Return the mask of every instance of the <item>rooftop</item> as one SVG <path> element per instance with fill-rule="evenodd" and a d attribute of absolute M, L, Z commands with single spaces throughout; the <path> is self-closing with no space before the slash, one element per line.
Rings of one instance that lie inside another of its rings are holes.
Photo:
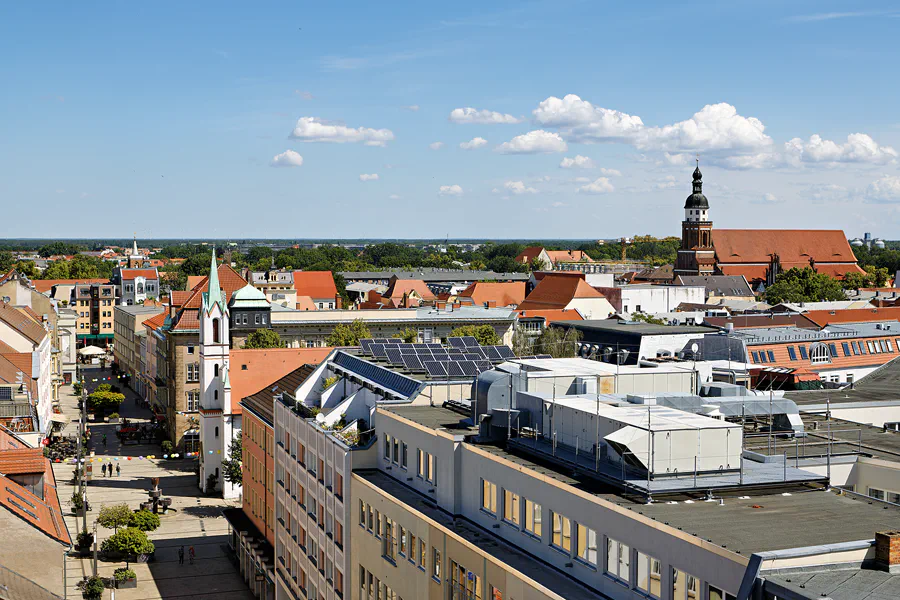
<path fill-rule="evenodd" d="M 574 328 L 584 332 L 630 334 L 638 336 L 663 335 L 701 334 L 718 332 L 716 328 L 702 326 L 672 325 L 656 325 L 647 323 L 630 321 L 621 321 L 617 319 L 606 319 L 604 320 L 564 321 L 555 324 L 559 326 Z"/>
<path fill-rule="evenodd" d="M 830 569 L 823 571 L 766 575 L 766 590 L 769 591 L 771 581 L 796 595 L 791 597 L 819 600 L 828 598 L 836 600 L 895 600 L 900 586 L 900 574 L 893 575 L 884 571 L 863 568 L 846 570 Z"/>
<path fill-rule="evenodd" d="M 401 279 L 417 279 L 427 282 L 465 282 L 494 280 L 509 281 L 527 281 L 530 276 L 526 273 L 498 273 L 491 271 L 469 270 L 452 270 L 424 267 L 413 271 L 403 270 L 352 272 L 345 272 L 341 273 L 348 282 L 354 280 L 389 280 L 393 275 Z"/>
<path fill-rule="evenodd" d="M 286 392 L 293 395 L 297 389 L 314 371 L 317 366 L 310 364 L 306 364 L 301 366 L 274 382 L 266 385 L 258 391 L 240 399 L 241 405 L 266 422 L 269 426 L 274 426 L 274 398 L 279 394 Z"/>
<path fill-rule="evenodd" d="M 893 360 L 854 383 L 853 387 L 836 390 L 796 391 L 786 392 L 785 396 L 800 405 L 824 405 L 827 401 L 831 403 L 860 403 L 894 401 L 900 401 L 900 361 Z"/>
<path fill-rule="evenodd" d="M 460 306 L 450 310 L 440 310 L 435 307 L 427 307 L 396 309 L 349 310 L 320 310 L 314 311 L 292 310 L 278 310 L 272 313 L 272 323 L 349 323 L 356 320 L 362 320 L 368 322 L 387 322 L 420 321 L 428 322 L 443 321 L 453 322 L 458 321 L 513 321 L 516 313 L 514 309 L 498 308 L 488 308 L 469 306 Z"/>
<path fill-rule="evenodd" d="M 118 305 L 114 308 L 117 310 L 133 316 L 138 315 L 156 314 L 161 312 L 165 312 L 165 307 L 152 305 L 145 306 L 140 304 L 135 304 L 133 305 Z"/>

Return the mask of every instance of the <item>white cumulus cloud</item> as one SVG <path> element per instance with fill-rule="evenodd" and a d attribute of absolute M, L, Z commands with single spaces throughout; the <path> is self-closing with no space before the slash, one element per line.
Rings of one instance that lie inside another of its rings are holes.
<path fill-rule="evenodd" d="M 292 150 L 286 150 L 286 151 L 273 157 L 273 158 L 270 164 L 274 167 L 300 167 L 303 163 L 303 157 L 298 153 Z"/>
<path fill-rule="evenodd" d="M 559 134 L 541 130 L 536 130 L 517 136 L 508 142 L 503 143 L 494 150 L 498 152 L 506 154 L 523 154 L 544 153 L 565 152 L 568 148 L 567 144 Z"/>
<path fill-rule="evenodd" d="M 900 177 L 896 176 L 886 175 L 873 182 L 867 187 L 866 196 L 871 200 L 879 202 L 900 202 Z"/>
<path fill-rule="evenodd" d="M 578 192 L 594 194 L 601 194 L 613 192 L 615 188 L 610 182 L 607 177 L 601 177 L 596 179 L 592 182 L 578 188 Z"/>
<path fill-rule="evenodd" d="M 796 166 L 803 162 L 822 163 L 839 163 L 843 162 L 881 164 L 894 163 L 898 155 L 897 151 L 889 146 L 879 146 L 868 134 L 856 133 L 848 136 L 846 143 L 839 144 L 831 140 L 824 139 L 818 135 L 812 135 L 807 142 L 799 138 L 794 138 L 785 144 L 785 158 L 788 163 Z"/>
<path fill-rule="evenodd" d="M 704 150 L 754 151 L 770 146 L 773 140 L 764 133 L 765 127 L 758 118 L 740 116 L 735 107 L 725 102 L 712 105 L 707 105 L 687 120 L 661 127 L 644 128 L 637 132 L 634 143 L 638 148 L 681 152 L 687 150 Z"/>
<path fill-rule="evenodd" d="M 528 187 L 521 181 L 506 181 L 504 184 L 504 188 L 511 193 L 516 195 L 525 194 L 533 194 L 539 191 L 532 187 Z"/>
<path fill-rule="evenodd" d="M 451 185 L 446 185 L 440 186 L 439 191 L 439 195 L 444 196 L 459 196 L 463 194 L 463 190 L 462 187 L 456 184 Z"/>
<path fill-rule="evenodd" d="M 559 166 L 561 168 L 582 168 L 589 169 L 595 167 L 593 160 L 591 158 L 580 155 L 576 155 L 574 158 L 566 157 L 563 158 Z"/>
<path fill-rule="evenodd" d="M 452 111 L 449 116 L 449 120 L 454 123 L 461 124 L 516 124 L 522 121 L 512 115 L 488 110 L 480 110 L 470 107 L 464 108 L 457 108 Z"/>
<path fill-rule="evenodd" d="M 622 174 L 619 170 L 615 169 L 604 168 L 600 168 L 600 173 L 604 175 L 610 176 L 614 176 L 618 177 L 622 175 Z"/>
<path fill-rule="evenodd" d="M 372 174 L 360 174 L 359 176 L 359 180 L 363 182 L 371 181 L 375 181 L 379 180 L 379 175 L 374 173 Z"/>
<path fill-rule="evenodd" d="M 438 142 L 434 142 L 430 144 L 429 143 L 429 148 L 433 150 L 437 150 L 441 149 L 444 145 L 444 143 L 439 141 Z"/>
<path fill-rule="evenodd" d="M 463 142 L 459 144 L 459 147 L 465 150 L 470 150 L 479 148 L 487 145 L 488 141 L 481 137 L 476 137 L 471 140 L 467 142 Z"/>
<path fill-rule="evenodd" d="M 394 140 L 394 133 L 388 129 L 375 129 L 363 127 L 353 128 L 338 124 L 326 123 L 314 117 L 301 117 L 291 134 L 291 138 L 306 142 L 359 143 L 371 146 L 384 146 L 390 141 Z"/>
<path fill-rule="evenodd" d="M 574 94 L 569 94 L 562 99 L 552 96 L 541 102 L 533 112 L 534 119 L 539 125 L 563 129 L 572 141 L 593 142 L 621 140 L 629 138 L 644 127 L 641 118 L 618 111 L 596 106 Z"/>

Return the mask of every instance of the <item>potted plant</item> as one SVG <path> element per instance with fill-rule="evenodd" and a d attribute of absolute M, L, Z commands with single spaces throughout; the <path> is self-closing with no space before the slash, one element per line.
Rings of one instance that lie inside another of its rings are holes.
<path fill-rule="evenodd" d="M 210 473 L 207 478 L 206 485 L 206 491 L 207 495 L 215 495 L 218 482 L 218 478 L 215 473 Z"/>
<path fill-rule="evenodd" d="M 84 498 L 76 490 L 72 496 L 70 502 L 74 514 L 79 517 L 84 516 L 85 511 Z"/>
<path fill-rule="evenodd" d="M 111 424 L 116 424 L 121 423 L 121 419 L 119 413 L 117 412 L 112 412 L 108 417 L 108 422 Z"/>
<path fill-rule="evenodd" d="M 122 557 L 128 561 L 132 561 L 144 555 L 151 555 L 155 550 L 154 544 L 150 541 L 145 533 L 139 529 L 134 527 L 127 527 L 120 530 L 113 535 L 102 542 L 101 548 L 107 558 L 112 559 Z"/>
<path fill-rule="evenodd" d="M 91 547 L 94 541 L 94 535 L 86 529 L 84 529 L 76 535 L 76 549 L 80 556 L 90 555 Z"/>
<path fill-rule="evenodd" d="M 161 450 L 163 454 L 168 455 L 172 454 L 174 450 L 173 443 L 169 440 L 164 440 L 161 444 Z"/>
<path fill-rule="evenodd" d="M 103 579 L 98 576 L 89 576 L 77 584 L 78 589 L 82 591 L 84 600 L 96 600 L 101 599 L 105 586 Z"/>
<path fill-rule="evenodd" d="M 115 587 L 119 589 L 137 588 L 136 573 L 129 568 L 117 568 L 114 572 Z"/>

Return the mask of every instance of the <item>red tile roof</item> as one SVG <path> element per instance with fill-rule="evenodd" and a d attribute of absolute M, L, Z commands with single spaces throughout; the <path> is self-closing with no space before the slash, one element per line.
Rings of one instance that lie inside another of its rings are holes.
<path fill-rule="evenodd" d="M 424 282 L 424 281 L 416 279 L 400 279 L 395 276 L 391 278 L 387 291 L 383 294 L 383 298 L 398 301 L 413 290 L 423 301 L 433 301 L 437 298 Z"/>
<path fill-rule="evenodd" d="M 153 316 L 145 320 L 143 323 L 146 329 L 154 331 L 164 325 L 167 315 L 166 311 L 161 313 Z"/>
<path fill-rule="evenodd" d="M 810 320 L 822 327 L 832 324 L 847 323 L 856 323 L 890 321 L 900 320 L 900 307 L 888 307 L 884 308 L 860 309 L 851 309 L 828 311 L 830 310 L 819 310 L 807 311 L 804 315 Z"/>
<path fill-rule="evenodd" d="M 546 252 L 550 259 L 554 264 L 558 262 L 593 262 L 589 255 L 580 250 L 560 250 L 556 251 L 548 250 Z"/>
<path fill-rule="evenodd" d="M 483 305 L 487 302 L 491 301 L 496 302 L 497 307 L 516 306 L 522 302 L 525 298 L 526 282 L 523 281 L 519 282 L 474 282 L 467 288 L 458 294 L 462 298 L 470 298 L 475 305 Z"/>
<path fill-rule="evenodd" d="M 582 315 L 575 309 L 561 309 L 559 310 L 521 310 L 517 312 L 517 319 L 528 318 L 543 318 L 546 324 L 561 321 L 583 320 Z"/>
<path fill-rule="evenodd" d="M 173 307 L 178 308 L 182 306 L 189 299 L 193 292 L 189 290 L 187 291 L 173 290 L 171 294 L 171 303 Z"/>
<path fill-rule="evenodd" d="M 558 272 L 558 273 L 547 273 L 534 289 L 517 308 L 524 310 L 547 309 L 565 309 L 574 298 L 591 298 L 604 299 L 604 295 L 585 282 L 583 273 Z"/>
<path fill-rule="evenodd" d="M 131 269 L 122 269 L 121 276 L 123 280 L 133 280 L 137 277 L 143 277 L 146 279 L 158 279 L 158 271 L 154 268 L 144 269 L 135 268 Z"/>
<path fill-rule="evenodd" d="M 531 262 L 535 258 L 543 251 L 543 247 L 540 246 L 526 247 L 519 255 L 515 257 L 515 261 L 526 264 Z"/>
<path fill-rule="evenodd" d="M 32 280 L 32 284 L 39 293 L 45 294 L 51 291 L 54 286 L 58 285 L 95 284 L 105 284 L 109 283 L 109 279 L 97 278 L 89 278 L 85 279 L 56 279 Z"/>
<path fill-rule="evenodd" d="M 27 338 L 35 344 L 40 344 L 47 335 L 47 332 L 41 324 L 33 318 L 26 312 L 7 303 L 0 302 L 0 319 Z"/>
<path fill-rule="evenodd" d="M 843 231 L 839 230 L 766 230 L 720 229 L 712 228 L 712 240 L 719 263 L 768 263 L 773 253 L 778 255 L 781 263 L 806 262 L 811 258 L 818 262 L 830 263 L 837 262 L 856 263 L 856 259 Z"/>
<path fill-rule="evenodd" d="M 44 469 L 44 457 L 41 448 L 23 448 L 19 449 L 11 449 L 0 451 L 0 473 L 7 475 L 38 474 L 43 473 Z"/>
<path fill-rule="evenodd" d="M 0 354 L 0 382 L 7 384 L 14 385 L 18 384 L 20 379 L 18 374 L 22 372 L 21 383 L 27 387 L 31 394 L 33 399 L 37 398 L 38 391 L 37 380 L 32 378 L 32 357 L 30 353 L 23 353 L 13 352 Z"/>
<path fill-rule="evenodd" d="M 251 395 L 305 364 L 320 364 L 331 352 L 333 348 L 278 348 L 276 349 L 243 349 L 231 350 L 229 357 L 229 379 L 231 386 L 231 400 L 233 414 L 241 414 L 239 402 L 245 397 Z"/>
<path fill-rule="evenodd" d="M 308 296 L 314 299 L 334 299 L 338 293 L 333 276 L 331 271 L 293 271 L 293 284 L 298 296 Z"/>
<path fill-rule="evenodd" d="M 179 312 L 175 317 L 172 331 L 199 330 L 199 310 L 202 305 L 202 295 L 206 290 L 208 277 L 204 276 L 191 290 L 191 294 L 183 303 Z M 248 284 L 230 265 L 220 264 L 217 269 L 220 286 L 224 294 L 226 303 L 230 300 L 231 295 Z"/>

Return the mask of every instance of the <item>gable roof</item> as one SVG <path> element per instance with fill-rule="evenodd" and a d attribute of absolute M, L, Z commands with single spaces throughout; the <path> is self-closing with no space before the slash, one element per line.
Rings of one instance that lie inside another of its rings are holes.
<path fill-rule="evenodd" d="M 575 309 L 555 309 L 539 310 L 523 310 L 517 311 L 517 319 L 543 318 L 546 324 L 562 321 L 571 321 L 584 320 L 581 314 Z"/>
<path fill-rule="evenodd" d="M 308 296 L 314 299 L 328 298 L 333 299 L 338 294 L 333 276 L 331 271 L 293 271 L 293 284 L 298 296 Z"/>
<path fill-rule="evenodd" d="M 203 295 L 206 291 L 208 277 L 202 277 L 192 289 L 190 295 L 182 303 L 179 311 L 176 315 L 171 330 L 176 331 L 199 330 L 199 314 L 203 301 Z M 224 300 L 227 304 L 232 294 L 248 284 L 230 265 L 222 264 L 216 268 L 216 274 L 219 281 L 220 289 L 224 294 Z"/>
<path fill-rule="evenodd" d="M 475 305 L 483 305 L 487 302 L 491 301 L 496 302 L 497 307 L 516 306 L 525 299 L 526 291 L 526 282 L 474 282 L 467 288 L 458 294 L 460 298 L 470 298 Z"/>
<path fill-rule="evenodd" d="M 240 403 L 266 422 L 269 427 L 274 427 L 274 397 L 283 392 L 293 395 L 297 389 L 316 369 L 318 365 L 306 364 L 297 368 L 274 382 L 268 384 L 256 392 L 240 399 Z"/>
<path fill-rule="evenodd" d="M 97 284 L 108 284 L 110 280 L 101 278 L 86 278 L 84 279 L 36 279 L 32 280 L 32 284 L 39 293 L 45 294 L 51 291 L 53 287 L 58 285 Z"/>
<path fill-rule="evenodd" d="M 803 313 L 808 319 L 823 327 L 831 324 L 844 323 L 857 323 L 891 321 L 900 320 L 900 307 L 885 307 L 883 308 L 857 309 L 835 310 L 816 310 Z"/>
<path fill-rule="evenodd" d="M 777 254 L 782 263 L 809 263 L 809 259 L 813 259 L 816 263 L 856 263 L 856 258 L 842 230 L 780 230 L 720 229 L 712 228 L 712 240 L 718 263 L 769 263 L 772 254 Z"/>
<path fill-rule="evenodd" d="M 588 284 L 581 273 L 558 272 L 546 274 L 532 291 L 518 307 L 522 310 L 549 309 L 565 309 L 571 301 L 577 298 L 584 299 L 588 298 L 605 299 L 604 295 Z"/>
<path fill-rule="evenodd" d="M 132 268 L 130 269 L 122 269 L 121 274 L 122 280 L 133 280 L 137 277 L 142 277 L 146 279 L 158 279 L 158 271 L 154 268 L 145 269 L 141 268 Z"/>
<path fill-rule="evenodd" d="M 232 410 L 234 414 L 240 414 L 239 403 L 241 399 L 258 391 L 278 380 L 300 366 L 307 364 L 320 364 L 331 352 L 333 348 L 276 348 L 274 349 L 238 349 L 230 351 L 228 375 L 231 386 Z"/>
<path fill-rule="evenodd" d="M 42 324 L 38 322 L 25 311 L 24 311 L 4 302 L 0 302 L 0 319 L 14 329 L 18 330 L 23 336 L 27 338 L 35 344 L 40 344 L 47 334 Z"/>
<path fill-rule="evenodd" d="M 595 262 L 583 250 L 547 250 L 546 253 L 554 264 L 558 262 Z"/>
<path fill-rule="evenodd" d="M 154 331 L 158 329 L 163 326 L 168 315 L 167 312 L 164 311 L 149 318 L 143 321 L 145 328 L 149 330 Z"/>
<path fill-rule="evenodd" d="M 515 261 L 523 263 L 529 263 L 535 258 L 539 256 L 544 249 L 543 247 L 539 246 L 532 246 L 524 249 L 519 255 L 515 257 Z"/>
<path fill-rule="evenodd" d="M 391 278 L 387 291 L 383 294 L 383 298 L 387 298 L 398 301 L 413 290 L 423 301 L 433 301 L 437 298 L 423 280 L 417 279 L 400 279 L 395 276 Z"/>

